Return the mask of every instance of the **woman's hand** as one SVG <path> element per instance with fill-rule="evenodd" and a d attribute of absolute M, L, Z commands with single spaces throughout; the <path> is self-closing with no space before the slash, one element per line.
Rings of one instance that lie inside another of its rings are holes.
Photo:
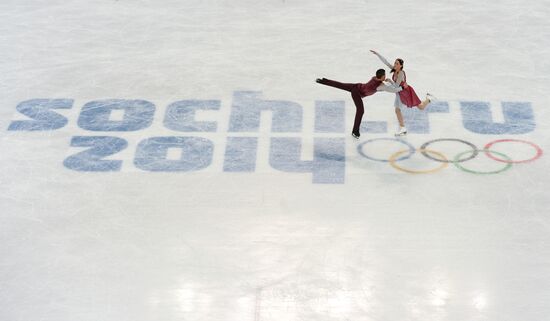
<path fill-rule="evenodd" d="M 408 84 L 405 82 L 403 82 L 402 85 L 403 88 L 406 89 L 408 88 Z"/>

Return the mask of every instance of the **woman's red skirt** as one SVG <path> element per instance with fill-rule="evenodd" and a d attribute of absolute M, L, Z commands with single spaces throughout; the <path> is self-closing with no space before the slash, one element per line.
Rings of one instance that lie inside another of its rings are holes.
<path fill-rule="evenodd" d="M 402 103 L 406 105 L 406 106 L 410 108 L 416 106 L 418 106 L 421 102 L 421 101 L 415 92 L 412 86 L 409 85 L 407 88 L 403 88 L 403 90 L 399 92 L 399 95 Z"/>

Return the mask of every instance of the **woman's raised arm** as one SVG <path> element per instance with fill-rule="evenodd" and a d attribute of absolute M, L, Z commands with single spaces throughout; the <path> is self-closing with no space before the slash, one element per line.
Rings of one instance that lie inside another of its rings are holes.
<path fill-rule="evenodd" d="M 377 52 L 373 50 L 370 50 L 371 52 L 377 56 L 378 56 L 378 57 L 384 64 L 390 68 L 393 68 L 393 65 L 392 65 L 382 56 Z"/>

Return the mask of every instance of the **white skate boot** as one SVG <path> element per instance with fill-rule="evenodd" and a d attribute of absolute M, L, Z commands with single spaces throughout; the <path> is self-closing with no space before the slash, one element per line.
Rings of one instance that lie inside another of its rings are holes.
<path fill-rule="evenodd" d="M 407 134 L 407 130 L 406 127 L 400 127 L 398 131 L 395 134 L 395 136 L 404 136 Z"/>

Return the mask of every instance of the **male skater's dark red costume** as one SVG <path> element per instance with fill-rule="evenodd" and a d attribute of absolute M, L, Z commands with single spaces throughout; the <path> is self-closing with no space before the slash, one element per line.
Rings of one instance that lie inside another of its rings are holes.
<path fill-rule="evenodd" d="M 356 108 L 356 112 L 352 134 L 352 135 L 357 138 L 361 135 L 359 131 L 364 111 L 364 105 L 362 99 L 364 97 L 372 95 L 378 91 L 386 91 L 395 93 L 400 91 L 401 87 L 397 88 L 383 84 L 383 81 L 385 77 L 385 73 L 382 69 L 377 72 L 378 78 L 374 77 L 368 82 L 364 84 L 360 83 L 343 83 L 325 78 L 317 79 L 316 82 L 325 85 L 337 88 L 350 92 Z"/>

